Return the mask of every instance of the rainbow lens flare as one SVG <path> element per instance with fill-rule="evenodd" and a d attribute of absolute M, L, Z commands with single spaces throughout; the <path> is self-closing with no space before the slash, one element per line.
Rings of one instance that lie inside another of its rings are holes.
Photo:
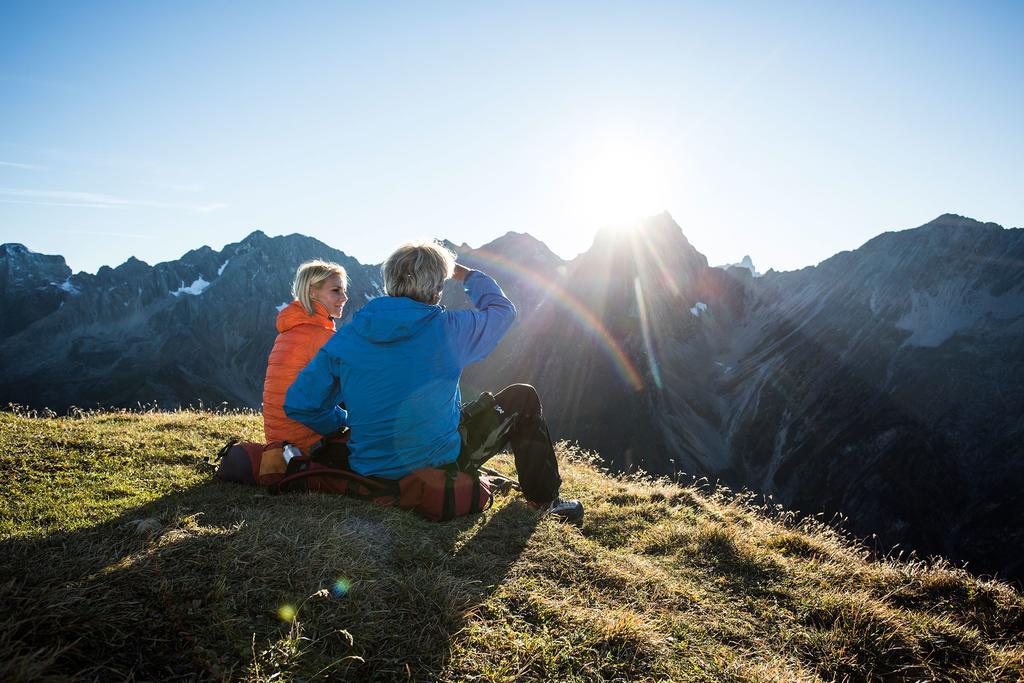
<path fill-rule="evenodd" d="M 351 587 L 351 581 L 344 578 L 339 578 L 330 588 L 331 593 L 335 598 L 339 598 L 347 594 Z"/>

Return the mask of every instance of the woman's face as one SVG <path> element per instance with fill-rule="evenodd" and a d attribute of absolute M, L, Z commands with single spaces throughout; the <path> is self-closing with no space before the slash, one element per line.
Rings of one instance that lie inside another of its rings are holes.
<path fill-rule="evenodd" d="M 333 274 L 310 289 L 311 298 L 324 305 L 329 315 L 334 318 L 340 318 L 347 297 L 341 276 L 337 274 Z"/>

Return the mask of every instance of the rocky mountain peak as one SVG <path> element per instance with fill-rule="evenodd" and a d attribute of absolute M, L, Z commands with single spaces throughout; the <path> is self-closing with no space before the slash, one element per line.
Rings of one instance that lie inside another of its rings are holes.
<path fill-rule="evenodd" d="M 180 261 L 192 265 L 197 265 L 204 264 L 215 258 L 218 254 L 209 245 L 205 245 L 199 248 L 191 250 L 181 257 Z"/>
<path fill-rule="evenodd" d="M 488 254 L 497 255 L 510 260 L 528 263 L 535 267 L 541 267 L 545 269 L 557 268 L 565 262 L 555 254 L 542 242 L 528 233 L 510 231 L 504 235 L 476 249 L 469 249 L 467 253 Z"/>
<path fill-rule="evenodd" d="M 760 277 L 762 273 L 758 273 L 753 262 L 751 257 L 749 255 L 745 255 L 740 262 L 726 264 L 718 267 L 725 270 L 732 269 L 739 269 L 747 271 L 754 277 Z"/>
<path fill-rule="evenodd" d="M 949 213 L 945 213 L 928 222 L 923 227 L 941 225 L 941 226 L 971 228 L 984 225 L 993 226 L 998 225 L 990 222 L 982 222 L 975 219 L 957 214 Z"/>
<path fill-rule="evenodd" d="M 522 232 L 509 231 L 487 244 L 495 248 L 502 245 L 507 245 L 513 247 L 524 247 L 522 246 L 535 247 L 539 246 L 547 249 L 545 244 L 528 233 Z"/>
<path fill-rule="evenodd" d="M 150 265 L 134 256 L 130 256 L 126 261 L 114 269 L 115 272 L 124 273 L 131 273 L 142 272 L 150 268 Z"/>
<path fill-rule="evenodd" d="M 4 311 L 0 319 L 0 339 L 20 331 L 36 320 L 46 316 L 59 308 L 71 290 L 67 284 L 72 272 L 62 256 L 39 254 L 18 243 L 0 244 L 0 310 Z"/>
<path fill-rule="evenodd" d="M 435 238 L 435 241 L 447 249 L 457 254 L 459 254 L 472 249 L 468 244 L 464 243 L 461 245 L 457 245 L 453 242 L 447 239 Z"/>
<path fill-rule="evenodd" d="M 690 244 L 681 228 L 667 212 L 642 220 L 636 225 L 617 228 L 607 228 L 599 231 L 591 249 L 574 260 L 570 267 L 575 279 L 584 279 L 583 288 L 605 287 L 602 282 L 620 282 L 625 289 L 632 293 L 634 279 L 638 277 L 658 282 L 657 289 L 667 288 L 677 295 L 688 289 L 708 268 L 707 258 Z"/>
<path fill-rule="evenodd" d="M 662 213 L 643 218 L 631 223 L 607 225 L 598 230 L 595 237 L 595 246 L 606 243 L 617 244 L 628 238 L 642 238 L 654 241 L 671 241 L 690 246 L 681 228 L 667 211 Z"/>
<path fill-rule="evenodd" d="M 935 243 L 935 240 L 950 240 L 956 242 L 966 242 L 982 238 L 986 235 L 996 231 L 1003 231 L 1002 226 L 991 222 L 982 222 L 975 219 L 954 214 L 943 214 L 935 219 L 913 230 L 932 234 L 929 243 Z"/>
<path fill-rule="evenodd" d="M 108 285 L 115 283 L 122 283 L 141 278 L 151 271 L 152 267 L 134 256 L 130 256 L 126 261 L 114 268 L 107 266 L 101 266 L 96 273 L 96 282 Z"/>
<path fill-rule="evenodd" d="M 40 254 L 29 249 L 24 245 L 19 243 L 5 243 L 0 246 L 0 263 L 20 263 L 31 264 L 35 267 L 49 268 L 58 267 L 65 264 L 64 256 Z"/>
<path fill-rule="evenodd" d="M 899 289 L 925 289 L 946 278 L 972 278 L 982 268 L 990 272 L 1012 270 L 1013 259 L 992 263 L 986 255 L 996 248 L 1010 249 L 1008 253 L 1020 253 L 1024 246 L 1024 230 L 1007 230 L 995 223 L 986 223 L 954 214 L 944 214 L 929 222 L 915 228 L 881 233 L 856 250 L 838 253 L 818 265 L 816 269 L 857 287 L 866 282 L 886 282 Z"/>
<path fill-rule="evenodd" d="M 5 243 L 0 245 L 0 256 L 7 257 L 16 255 L 32 253 L 25 245 L 18 243 Z"/>
<path fill-rule="evenodd" d="M 71 272 L 67 265 L 63 256 L 41 254 L 31 251 L 24 245 L 16 243 L 0 244 L 0 281 L 24 280 L 27 286 L 33 283 L 61 283 L 69 277 Z"/>
<path fill-rule="evenodd" d="M 240 244 L 253 246 L 266 244 L 271 239 L 262 230 L 256 229 L 240 241 Z"/>

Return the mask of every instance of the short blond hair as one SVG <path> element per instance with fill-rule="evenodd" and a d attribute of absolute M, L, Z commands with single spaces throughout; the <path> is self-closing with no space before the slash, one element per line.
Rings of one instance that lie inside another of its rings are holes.
<path fill-rule="evenodd" d="M 347 288 L 347 274 L 344 268 L 340 264 L 319 260 L 311 260 L 303 263 L 298 267 L 292 287 L 292 296 L 300 302 L 309 315 L 314 315 L 314 309 L 310 289 L 316 286 L 334 274 L 340 275 L 343 287 Z"/>
<path fill-rule="evenodd" d="M 382 272 L 386 293 L 393 297 L 408 297 L 424 303 L 432 303 L 435 297 L 443 288 L 444 282 L 453 275 L 455 263 L 455 255 L 448 249 L 436 242 L 418 241 L 404 244 L 397 248 L 382 265 Z"/>

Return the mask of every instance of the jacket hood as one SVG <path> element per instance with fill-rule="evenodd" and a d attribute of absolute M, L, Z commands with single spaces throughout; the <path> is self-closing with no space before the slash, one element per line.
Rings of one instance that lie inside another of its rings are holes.
<path fill-rule="evenodd" d="M 294 300 L 279 312 L 276 321 L 277 331 L 282 333 L 300 325 L 306 324 L 319 326 L 334 331 L 335 327 L 334 319 L 330 318 L 326 309 L 319 301 L 313 301 L 314 311 L 313 315 L 308 314 L 299 300 Z"/>
<path fill-rule="evenodd" d="M 355 333 L 372 342 L 378 343 L 399 341 L 413 336 L 431 321 L 441 314 L 442 310 L 441 306 L 422 303 L 406 297 L 391 297 L 385 296 L 368 301 L 353 317 L 347 326 Z"/>

